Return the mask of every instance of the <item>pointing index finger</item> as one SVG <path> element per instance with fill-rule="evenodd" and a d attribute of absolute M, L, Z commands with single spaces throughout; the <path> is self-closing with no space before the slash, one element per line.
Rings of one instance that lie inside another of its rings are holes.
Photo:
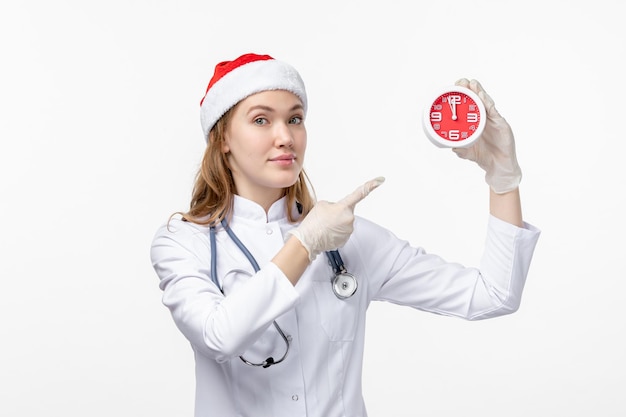
<path fill-rule="evenodd" d="M 354 209 L 357 203 L 364 199 L 369 193 L 379 186 L 385 181 L 385 177 L 378 177 L 368 181 L 361 186 L 360 186 L 351 193 L 342 199 L 340 202 Z"/>

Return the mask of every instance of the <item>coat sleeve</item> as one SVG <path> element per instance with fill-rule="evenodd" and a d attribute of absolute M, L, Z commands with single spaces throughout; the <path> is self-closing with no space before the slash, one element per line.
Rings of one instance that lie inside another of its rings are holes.
<path fill-rule="evenodd" d="M 478 267 L 467 267 L 457 263 L 447 261 L 437 255 L 427 253 L 423 248 L 411 246 L 407 241 L 399 239 L 390 232 L 363 219 L 359 219 L 362 231 L 351 242 L 362 267 L 362 273 L 368 277 L 370 299 L 387 301 L 442 315 L 453 316 L 469 320 L 486 319 L 512 313 L 519 308 L 532 257 L 540 232 L 537 228 L 527 223 L 520 228 L 490 216 L 482 259 Z"/>
<path fill-rule="evenodd" d="M 170 311 L 175 323 L 179 329 L 199 352 L 219 361 L 226 361 L 243 353 L 272 324 L 273 320 L 293 307 L 298 299 L 298 294 L 277 266 L 271 263 L 266 265 L 252 278 L 230 295 L 224 296 L 210 278 L 210 248 L 207 233 L 199 231 L 195 226 L 174 220 L 170 222 L 169 227 L 165 225 L 158 230 L 152 242 L 150 254 L 153 267 L 160 280 L 159 286 L 163 292 L 162 302 Z"/>

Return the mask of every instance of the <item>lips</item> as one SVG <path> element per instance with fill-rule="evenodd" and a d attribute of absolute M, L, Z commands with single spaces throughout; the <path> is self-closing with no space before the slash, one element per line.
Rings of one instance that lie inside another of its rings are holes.
<path fill-rule="evenodd" d="M 289 167 L 296 166 L 296 155 L 294 154 L 284 154 L 270 159 L 269 162 L 274 164 L 275 166 L 282 167 Z"/>
<path fill-rule="evenodd" d="M 291 161 L 296 159 L 296 155 L 292 154 L 284 154 L 270 159 L 270 161 Z"/>

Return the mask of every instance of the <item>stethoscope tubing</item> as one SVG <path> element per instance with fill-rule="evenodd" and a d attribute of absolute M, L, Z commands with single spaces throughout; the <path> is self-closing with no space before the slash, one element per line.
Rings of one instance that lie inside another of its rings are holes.
<path fill-rule="evenodd" d="M 334 293 L 339 299 L 345 299 L 351 297 L 355 292 L 357 288 L 357 282 L 354 276 L 348 273 L 338 250 L 334 250 L 325 252 L 336 275 L 331 280 L 331 286 Z M 276 321 L 273 321 L 273 324 L 283 340 L 286 346 L 285 352 L 280 359 L 276 360 L 271 356 L 261 363 L 250 362 L 241 355 L 238 357 L 247 365 L 266 368 L 284 361 L 290 349 L 290 338 L 285 334 Z M 255 272 L 259 272 L 260 268 L 255 258 L 231 229 L 225 219 L 222 219 L 221 225 L 252 266 Z M 217 277 L 217 262 L 216 235 L 215 226 L 210 226 L 211 267 L 210 276 L 213 283 L 217 286 L 221 293 L 225 295 L 222 287 Z"/>

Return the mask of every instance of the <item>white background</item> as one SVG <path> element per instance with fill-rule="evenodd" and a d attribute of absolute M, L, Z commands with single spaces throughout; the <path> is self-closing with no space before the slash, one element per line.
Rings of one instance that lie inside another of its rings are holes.
<path fill-rule="evenodd" d="M 624 300 L 625 221 L 624 124 L 626 109 L 626 32 L 621 1 L 353 1 L 198 1 L 115 0 L 105 1 L 4 1 L 0 8 L 0 266 L 3 284 L 0 290 L 0 416 L 191 416 L 194 384 L 192 351 L 160 302 L 161 293 L 148 256 L 154 230 L 174 211 L 185 210 L 204 144 L 198 118 L 199 102 L 216 63 L 247 52 L 268 53 L 299 68 L 309 93 L 307 169 L 319 198 L 336 200 L 366 180 L 383 174 L 388 181 L 358 206 L 356 212 L 388 227 L 401 237 L 448 259 L 474 266 L 479 261 L 487 217 L 487 190 L 479 167 L 429 143 L 421 130 L 420 117 L 431 92 L 462 77 L 478 78 L 514 129 L 524 178 L 521 186 L 525 219 L 542 229 L 520 310 L 514 315 L 472 324 L 381 303 L 370 307 L 363 388 L 370 416 L 626 416 L 626 356 Z"/>

